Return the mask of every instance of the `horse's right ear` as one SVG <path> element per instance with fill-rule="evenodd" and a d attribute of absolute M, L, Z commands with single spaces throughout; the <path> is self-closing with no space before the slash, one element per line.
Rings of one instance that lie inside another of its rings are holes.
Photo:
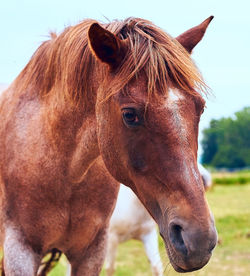
<path fill-rule="evenodd" d="M 109 64 L 111 69 L 115 69 L 120 63 L 124 57 L 125 53 L 122 41 L 115 35 L 107 30 L 103 28 L 97 23 L 93 23 L 90 27 L 88 33 L 89 40 L 89 44 L 90 48 L 95 56 L 101 61 L 108 64 L 108 66 Z"/>

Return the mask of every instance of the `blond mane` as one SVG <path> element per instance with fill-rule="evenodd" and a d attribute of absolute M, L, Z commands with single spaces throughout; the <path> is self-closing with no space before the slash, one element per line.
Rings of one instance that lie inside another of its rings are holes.
<path fill-rule="evenodd" d="M 205 91 L 206 87 L 198 70 L 187 51 L 173 38 L 149 21 L 138 18 L 129 18 L 123 21 L 116 21 L 106 24 L 102 24 L 103 27 L 117 35 L 121 39 L 128 39 L 129 50 L 124 60 L 114 74 L 111 82 L 103 84 L 107 97 L 117 92 L 128 84 L 129 81 L 139 73 L 143 71 L 146 75 L 148 79 L 148 94 L 159 93 L 167 93 L 169 86 L 173 85 L 191 94 L 198 93 L 195 91 Z M 19 91 L 37 91 L 42 97 L 51 93 L 58 93 L 57 98 L 71 101 L 76 106 L 79 102 L 87 104 L 88 95 L 93 92 L 95 84 L 92 74 L 97 67 L 105 75 L 108 70 L 107 66 L 98 62 L 92 54 L 88 42 L 88 37 L 87 33 L 91 24 L 95 22 L 94 20 L 85 20 L 75 26 L 68 27 L 58 36 L 52 34 L 50 40 L 44 42 L 36 51 L 30 61 L 17 78 L 15 84 Z"/>

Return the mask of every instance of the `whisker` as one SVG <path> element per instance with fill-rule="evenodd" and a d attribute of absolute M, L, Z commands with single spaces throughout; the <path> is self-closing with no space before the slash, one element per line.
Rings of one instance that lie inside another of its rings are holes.
<path fill-rule="evenodd" d="M 169 271 L 170 273 L 171 268 L 171 264 L 169 260 L 168 262 L 165 266 L 164 271 L 163 269 L 163 274 L 168 275 L 167 274 L 168 274 Z M 167 272 L 167 270 L 168 270 L 168 271 Z M 165 273 L 166 273 L 166 274 L 165 274 Z"/>

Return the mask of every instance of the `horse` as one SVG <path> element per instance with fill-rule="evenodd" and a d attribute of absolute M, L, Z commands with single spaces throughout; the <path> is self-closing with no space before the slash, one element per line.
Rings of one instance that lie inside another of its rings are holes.
<path fill-rule="evenodd" d="M 209 260 L 217 240 L 217 234 L 213 218 L 204 195 L 201 178 L 197 166 L 197 141 L 199 120 L 205 105 L 203 94 L 207 87 L 191 57 L 192 50 L 200 42 L 213 16 L 195 27 L 174 38 L 148 20 L 133 18 L 102 24 L 89 19 L 67 28 L 59 35 L 54 34 L 37 49 L 26 66 L 0 98 L 0 163 L 1 233 L 4 255 L 3 263 L 5 275 L 36 275 L 42 257 L 55 248 L 66 254 L 72 268 L 71 275 L 98 275 L 101 269 L 105 253 L 107 226 L 115 204 L 120 181 L 132 189 L 157 223 L 171 263 L 176 271 L 187 272 L 202 268 Z"/>
<path fill-rule="evenodd" d="M 158 232 L 154 221 L 148 212 L 130 188 L 121 184 L 117 200 L 116 206 L 110 220 L 110 223 L 108 233 L 108 241 L 105 267 L 107 276 L 113 276 L 115 269 L 115 259 L 117 248 L 119 244 L 128 240 L 133 239 L 139 240 L 143 243 L 147 256 L 151 266 L 152 274 L 155 276 L 163 276 L 163 269 L 158 247 Z"/>
<path fill-rule="evenodd" d="M 204 187 L 207 192 L 211 188 L 213 184 L 212 182 L 212 178 L 211 174 L 202 164 L 198 163 L 198 168 L 201 175 Z"/>

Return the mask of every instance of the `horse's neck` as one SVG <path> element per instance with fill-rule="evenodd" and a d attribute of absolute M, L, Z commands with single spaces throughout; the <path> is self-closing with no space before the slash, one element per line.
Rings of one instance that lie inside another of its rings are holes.
<path fill-rule="evenodd" d="M 84 177 L 87 170 L 92 163 L 99 155 L 99 149 L 97 140 L 96 129 L 95 103 L 96 99 L 95 93 L 88 97 L 85 103 L 79 103 L 77 107 L 72 107 L 72 104 L 66 99 L 58 99 L 56 93 L 52 94 L 47 97 L 47 98 L 43 104 L 44 108 L 44 115 L 51 141 L 58 150 L 60 152 L 65 155 L 65 157 L 68 161 L 68 173 L 69 177 L 72 182 L 80 182 Z"/>
<path fill-rule="evenodd" d="M 27 93 L 10 88 L 10 89 L 1 95 L 1 102 L 4 106 L 3 112 L 11 118 L 13 114 L 17 114 L 22 111 L 17 110 L 19 101 L 22 101 L 22 106 L 26 111 L 30 106 L 30 110 L 35 101 L 37 107 L 40 111 L 37 110 L 34 116 L 31 113 L 30 120 L 34 120 L 33 117 L 37 117 L 37 128 L 41 128 L 45 130 L 44 135 L 45 143 L 51 146 L 53 151 L 61 158 L 65 158 L 68 168 L 68 174 L 72 182 L 79 182 L 83 178 L 85 173 L 94 160 L 99 156 L 99 150 L 97 141 L 96 130 L 95 105 L 95 95 L 89 98 L 88 106 L 82 107 L 71 108 L 69 103 L 61 99 L 57 100 L 57 95 L 52 93 L 43 99 L 39 99 L 39 93 L 34 89 Z"/>
<path fill-rule="evenodd" d="M 69 170 L 69 174 L 72 182 L 81 182 L 84 176 L 88 169 L 95 160 L 99 155 L 99 151 L 96 132 L 96 119 L 93 113 L 84 120 L 82 125 L 77 134 L 76 139 L 76 146 L 71 159 Z"/>

